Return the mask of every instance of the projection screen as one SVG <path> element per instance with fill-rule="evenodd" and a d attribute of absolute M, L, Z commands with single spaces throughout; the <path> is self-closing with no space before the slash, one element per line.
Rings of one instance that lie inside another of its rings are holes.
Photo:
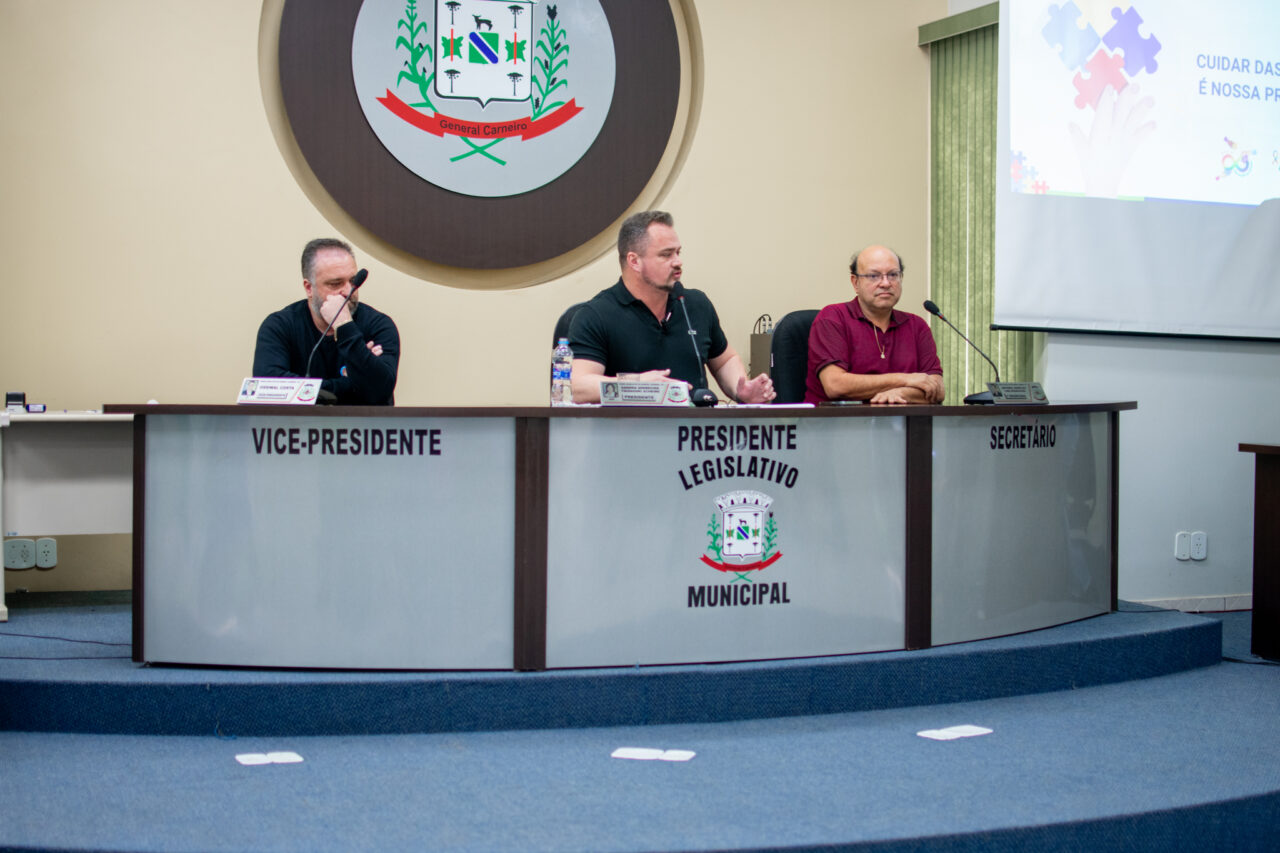
<path fill-rule="evenodd" d="M 1136 5 L 1070 0 L 1060 5 L 1042 0 L 1001 0 L 996 209 L 995 326 L 1005 328 L 1280 339 L 1280 1 L 1238 0 L 1228 6 L 1185 0 L 1141 0 Z"/>

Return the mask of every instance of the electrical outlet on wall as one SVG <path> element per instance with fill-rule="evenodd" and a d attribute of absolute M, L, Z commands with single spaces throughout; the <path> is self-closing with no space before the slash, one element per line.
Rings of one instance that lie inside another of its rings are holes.
<path fill-rule="evenodd" d="M 4 543 L 4 569 L 20 570 L 34 568 L 36 560 L 36 550 L 34 541 L 30 539 L 19 539 L 8 539 Z"/>
<path fill-rule="evenodd" d="M 1207 559 L 1207 534 L 1202 531 L 1191 532 L 1190 539 L 1190 556 L 1192 560 L 1201 561 Z"/>
<path fill-rule="evenodd" d="M 1190 559 L 1191 541 L 1191 533 L 1184 531 L 1176 532 L 1174 555 L 1176 560 L 1185 561 Z"/>
<path fill-rule="evenodd" d="M 50 569 L 56 567 L 57 563 L 57 555 L 56 540 L 52 538 L 46 537 L 35 540 L 35 567 L 42 569 Z"/>

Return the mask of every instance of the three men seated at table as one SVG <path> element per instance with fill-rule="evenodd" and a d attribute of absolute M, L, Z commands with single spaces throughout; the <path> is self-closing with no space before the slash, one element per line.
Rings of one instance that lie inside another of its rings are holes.
<path fill-rule="evenodd" d="M 721 327 L 715 308 L 703 292 L 682 287 L 681 245 L 669 212 L 643 211 L 625 219 L 617 239 L 621 277 L 578 310 L 570 325 L 569 338 L 574 354 L 572 380 L 574 402 L 600 402 L 600 382 L 628 374 L 640 380 L 682 382 L 694 389 L 707 388 L 707 366 L 725 395 L 739 403 L 768 403 L 776 396 L 768 374 L 751 377 Z M 821 309 L 810 330 L 805 403 L 852 400 L 874 403 L 941 403 L 944 396 L 941 365 L 929 326 L 921 317 L 894 309 L 901 297 L 904 266 L 896 252 L 874 244 L 855 254 L 849 267 L 855 299 Z M 253 368 L 253 376 L 300 376 L 309 372 L 324 379 L 321 389 L 343 404 L 392 404 L 398 369 L 399 335 L 393 319 L 360 302 L 352 283 L 357 271 L 352 247 L 337 239 L 317 239 L 306 245 L 301 260 L 305 298 L 267 317 L 259 330 Z"/>
<path fill-rule="evenodd" d="M 883 246 L 872 245 L 852 256 L 850 270 L 855 299 L 848 302 L 830 305 L 820 311 L 810 330 L 805 402 L 814 403 L 842 400 L 858 400 L 873 403 L 941 403 L 944 396 L 942 369 L 928 323 L 916 315 L 894 309 L 900 299 L 904 266 L 898 254 Z"/>

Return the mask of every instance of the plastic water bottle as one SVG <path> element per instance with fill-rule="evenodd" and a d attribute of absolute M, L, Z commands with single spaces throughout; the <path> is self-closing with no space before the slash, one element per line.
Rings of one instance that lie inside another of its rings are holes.
<path fill-rule="evenodd" d="M 567 405 L 572 403 L 571 374 L 571 366 L 573 354 L 566 338 L 560 338 L 552 354 L 551 399 L 551 406 Z"/>

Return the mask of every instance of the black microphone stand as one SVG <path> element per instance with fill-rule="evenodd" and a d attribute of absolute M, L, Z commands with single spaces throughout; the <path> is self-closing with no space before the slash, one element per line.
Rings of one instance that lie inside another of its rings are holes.
<path fill-rule="evenodd" d="M 696 332 L 693 328 L 685 304 L 682 283 L 676 282 L 673 287 L 673 291 L 681 307 L 686 323 L 687 331 L 699 370 L 700 379 L 699 387 L 692 390 L 689 398 L 697 406 L 715 406 L 718 402 L 718 398 L 709 388 L 705 387 L 706 381 L 701 355 L 694 339 Z"/>
<path fill-rule="evenodd" d="M 926 300 L 922 305 L 926 310 L 944 322 L 958 334 L 980 355 L 991 365 L 995 374 L 997 383 L 1001 382 L 998 370 L 994 362 L 962 332 L 943 315 L 937 305 L 930 300 Z M 988 405 L 994 403 L 992 393 L 988 390 L 967 395 L 962 402 L 969 405 Z"/>

